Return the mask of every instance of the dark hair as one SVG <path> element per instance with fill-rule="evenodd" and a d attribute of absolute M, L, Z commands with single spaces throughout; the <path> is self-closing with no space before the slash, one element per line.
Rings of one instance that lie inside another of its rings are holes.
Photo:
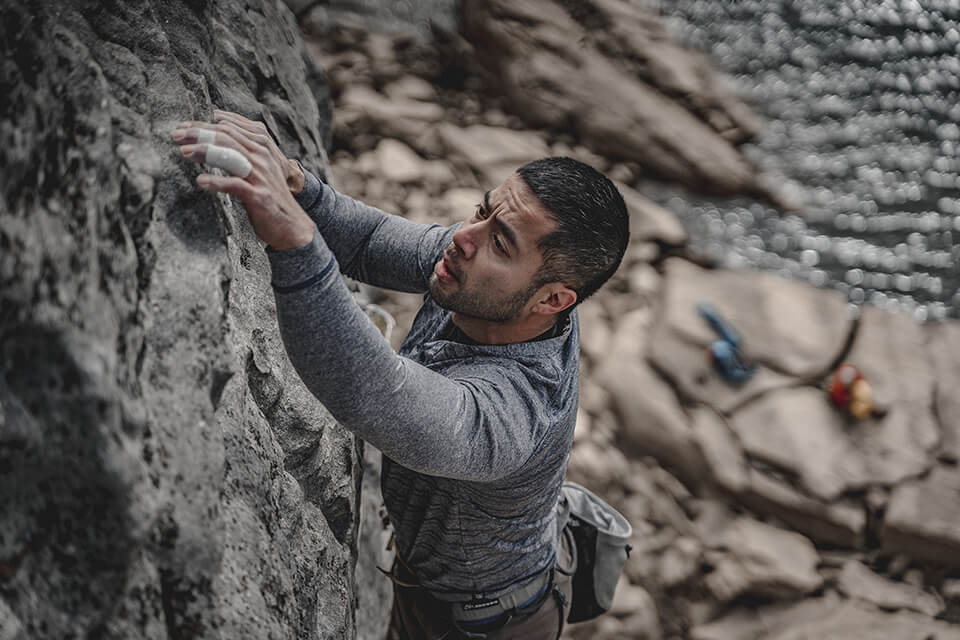
<path fill-rule="evenodd" d="M 519 175 L 557 222 L 558 229 L 542 238 L 538 243 L 544 262 L 538 275 L 539 285 L 551 282 L 561 282 L 576 291 L 578 302 L 585 300 L 613 275 L 620 264 L 629 240 L 628 213 L 622 196 L 612 182 L 602 174 L 588 165 L 573 159 L 564 157 L 550 157 L 530 162 L 517 170 Z"/>

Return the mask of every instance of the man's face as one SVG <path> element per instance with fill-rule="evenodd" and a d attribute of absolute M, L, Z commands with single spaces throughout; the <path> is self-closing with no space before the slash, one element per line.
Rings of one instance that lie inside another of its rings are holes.
<path fill-rule="evenodd" d="M 536 276 L 543 263 L 542 255 L 537 246 L 538 240 L 557 229 L 554 220 L 522 179 L 516 173 L 496 189 L 487 193 L 471 219 L 455 233 L 452 244 L 446 249 L 441 260 L 436 263 L 430 282 L 430 292 L 439 305 L 460 314 L 492 322 L 504 322 L 518 318 L 539 288 Z"/>

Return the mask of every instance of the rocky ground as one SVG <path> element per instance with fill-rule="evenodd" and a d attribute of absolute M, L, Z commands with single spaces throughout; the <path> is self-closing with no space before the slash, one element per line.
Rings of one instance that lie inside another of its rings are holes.
<path fill-rule="evenodd" d="M 327 72 L 335 106 L 330 178 L 335 188 L 410 219 L 450 223 L 469 217 L 482 194 L 527 160 L 547 155 L 569 155 L 590 163 L 617 181 L 631 210 L 632 244 L 618 276 L 580 309 L 583 338 L 581 406 L 569 476 L 603 494 L 628 517 L 634 528 L 633 552 L 610 615 L 567 629 L 568 638 L 689 638 L 699 640 L 834 638 L 960 638 L 960 404 L 953 391 L 960 380 L 960 325 L 918 325 L 909 317 L 868 307 L 855 314 L 838 294 L 764 274 L 715 270 L 686 249 L 686 231 L 669 211 L 642 196 L 644 181 L 659 179 L 720 193 L 752 193 L 786 208 L 796 203 L 764 181 L 736 149 L 761 124 L 722 85 L 707 61 L 664 40 L 657 19 L 613 0 L 585 3 L 579 14 L 546 2 L 466 3 L 462 32 L 428 42 L 350 29 L 321 30 L 306 11 L 300 25 L 308 32 L 308 50 Z M 744 334 L 746 354 L 758 365 L 755 376 L 742 387 L 728 385 L 714 373 L 703 351 L 715 337 L 694 306 L 710 301 Z M 842 361 L 856 363 L 873 385 L 883 411 L 859 422 L 832 409 L 821 386 L 827 375 Z M 419 304 L 419 297 L 368 291 L 398 320 L 391 340 L 398 345 Z M 562 79 L 588 68 L 590 84 L 572 90 Z M 370 630 L 375 627 L 375 601 L 357 613 Z"/>

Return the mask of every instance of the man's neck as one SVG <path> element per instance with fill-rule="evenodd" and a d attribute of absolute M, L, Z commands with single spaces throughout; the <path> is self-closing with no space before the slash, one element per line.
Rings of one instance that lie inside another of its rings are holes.
<path fill-rule="evenodd" d="M 505 322 L 492 322 L 453 312 L 452 317 L 453 323 L 468 337 L 479 344 L 494 345 L 514 344 L 531 340 L 540 336 L 554 326 L 558 319 L 557 313 L 546 316 L 540 314 Z"/>

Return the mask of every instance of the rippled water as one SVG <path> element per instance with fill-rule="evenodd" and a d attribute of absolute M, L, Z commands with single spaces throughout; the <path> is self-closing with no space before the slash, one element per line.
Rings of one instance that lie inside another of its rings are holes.
<path fill-rule="evenodd" d="M 811 218 L 783 217 L 767 206 L 741 199 L 729 200 L 659 195 L 685 221 L 700 249 L 728 265 L 776 271 L 844 292 L 851 300 L 911 311 L 919 321 L 960 315 L 960 102 L 960 0 L 845 1 L 827 0 L 672 0 L 655 4 L 678 37 L 705 52 L 732 76 L 737 90 L 769 123 L 746 151 L 762 170 L 799 188 L 811 204 Z"/>

